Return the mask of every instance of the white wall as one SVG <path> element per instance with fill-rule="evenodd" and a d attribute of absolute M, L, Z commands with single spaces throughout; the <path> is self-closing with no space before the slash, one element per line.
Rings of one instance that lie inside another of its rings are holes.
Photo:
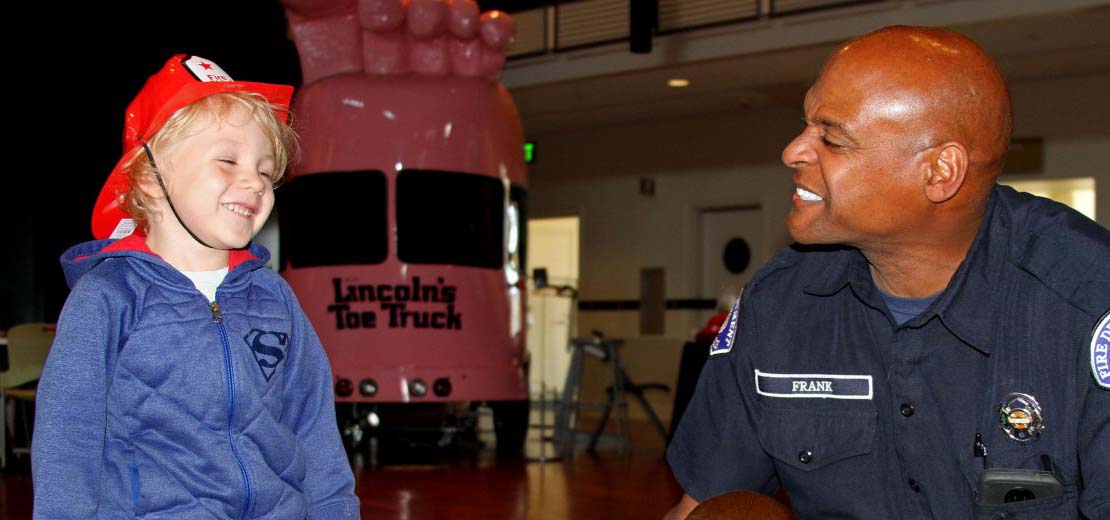
<path fill-rule="evenodd" d="M 1065 178 L 1074 177 L 1094 177 L 1096 184 L 1096 220 L 1105 227 L 1110 228 L 1110 127 L 1107 122 L 1110 117 L 1110 72 L 1101 75 L 1025 82 L 1011 86 L 1015 118 L 1015 136 L 1042 136 L 1045 140 L 1045 173 L 1007 177 L 1014 179 Z"/>
<path fill-rule="evenodd" d="M 638 299 L 641 267 L 665 267 L 667 299 L 697 296 L 697 208 L 759 203 L 763 208 L 766 250 L 752 252 L 756 266 L 790 241 L 782 222 L 791 198 L 791 172 L 778 161 L 780 150 L 800 128 L 800 109 L 777 109 L 584 130 L 571 133 L 528 136 L 538 141 L 538 162 L 530 167 L 530 211 L 533 218 L 574 214 L 581 217 L 581 300 Z M 1011 85 L 1015 110 L 1015 137 L 1041 136 L 1045 143 L 1045 173 L 1013 178 L 1096 177 L 1098 220 L 1110 227 L 1110 127 L 1104 123 L 1110 119 L 1110 73 L 1094 76 L 1034 81 Z M 681 345 L 701 323 L 691 311 L 667 311 L 664 335 L 640 338 L 637 311 L 588 311 L 579 314 L 579 333 L 600 327 L 610 336 L 629 339 L 626 355 L 633 379 L 674 383 Z M 652 177 L 657 185 L 654 198 L 639 195 L 639 177 Z M 664 418 L 670 417 L 670 395 L 654 399 Z M 603 381 L 583 387 L 595 391 L 608 383 Z M 593 371 L 590 377 L 601 377 L 601 371 Z"/>

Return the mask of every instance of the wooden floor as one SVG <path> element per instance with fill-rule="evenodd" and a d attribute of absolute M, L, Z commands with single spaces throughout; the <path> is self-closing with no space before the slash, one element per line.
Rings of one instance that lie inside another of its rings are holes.
<path fill-rule="evenodd" d="M 540 461 L 535 460 L 497 461 L 489 449 L 430 464 L 391 466 L 355 470 L 356 491 L 361 499 L 362 519 L 409 520 L 469 519 L 498 520 L 659 519 L 681 497 L 681 490 L 673 480 L 663 458 L 663 441 L 645 424 L 632 423 L 633 449 L 621 455 L 615 446 L 602 446 L 597 458 L 583 454 L 570 461 Z M 0 519 L 31 520 L 31 482 L 25 462 L 0 475 Z M 537 458 L 543 446 L 536 435 L 531 435 L 526 454 Z"/>

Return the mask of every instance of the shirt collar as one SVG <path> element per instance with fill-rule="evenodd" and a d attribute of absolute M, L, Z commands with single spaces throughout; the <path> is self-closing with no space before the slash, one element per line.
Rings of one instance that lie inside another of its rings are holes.
<path fill-rule="evenodd" d="M 100 252 L 105 253 L 123 251 L 135 251 L 148 254 L 160 258 L 162 258 L 151 250 L 147 244 L 145 232 L 140 228 L 129 235 L 108 244 Z M 228 268 L 229 272 L 233 270 L 238 266 L 249 261 L 258 261 L 262 255 L 257 255 L 249 248 L 229 250 L 229 257 Z"/>
<path fill-rule="evenodd" d="M 934 316 L 939 316 L 943 325 L 964 342 L 981 353 L 989 355 L 995 346 L 992 327 L 999 322 L 992 303 L 999 300 L 992 295 L 997 290 L 999 275 L 1006 260 L 1008 222 L 997 208 L 997 187 L 991 195 L 979 230 L 964 260 L 958 268 L 949 284 L 925 312 L 905 323 L 906 327 L 919 327 Z M 867 260 L 858 249 L 846 247 L 831 248 L 827 264 L 819 277 L 804 288 L 806 293 L 818 296 L 829 296 L 849 286 L 860 302 L 879 310 L 885 309 L 885 304 L 871 276 Z M 803 250 L 810 250 L 805 246 L 795 246 Z M 812 248 L 819 251 L 828 248 Z"/>
<path fill-rule="evenodd" d="M 980 228 L 964 260 L 933 307 L 944 325 L 954 334 L 970 346 L 988 355 L 997 347 L 995 340 L 998 336 L 993 329 L 1004 321 L 997 316 L 1002 310 L 996 306 L 1002 299 L 995 296 L 1000 289 L 1000 276 L 1007 262 L 1008 250 L 1009 222 L 1004 212 L 999 209 L 997 185 L 990 196 Z"/>
<path fill-rule="evenodd" d="M 857 249 L 844 246 L 809 246 L 796 244 L 792 247 L 801 252 L 824 252 L 826 265 L 819 276 L 805 286 L 804 291 L 809 294 L 819 296 L 830 296 L 838 292 L 846 286 L 860 278 L 860 269 L 857 264 L 862 260 L 864 269 L 866 269 L 866 260 Z"/>

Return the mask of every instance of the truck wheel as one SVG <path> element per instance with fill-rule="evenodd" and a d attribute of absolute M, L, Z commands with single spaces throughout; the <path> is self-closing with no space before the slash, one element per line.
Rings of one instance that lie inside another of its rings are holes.
<path fill-rule="evenodd" d="M 498 457 L 515 458 L 523 457 L 523 448 L 527 433 L 529 420 L 530 402 L 526 400 L 518 401 L 491 401 L 487 403 L 493 411 L 494 431 L 496 439 L 496 449 Z"/>

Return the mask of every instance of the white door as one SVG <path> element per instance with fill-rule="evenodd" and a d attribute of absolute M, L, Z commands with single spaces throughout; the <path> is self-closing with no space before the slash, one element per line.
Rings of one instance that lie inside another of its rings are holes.
<path fill-rule="evenodd" d="M 762 211 L 759 206 L 745 206 L 741 207 L 702 210 L 699 215 L 700 225 L 700 298 L 717 300 L 727 306 L 734 302 L 740 290 L 765 260 L 763 252 L 763 224 Z M 717 311 L 704 311 L 700 317 L 701 324 Z"/>
<path fill-rule="evenodd" d="M 530 279 L 528 299 L 529 328 L 527 338 L 527 346 L 531 361 L 529 386 L 532 397 L 539 397 L 542 389 L 548 398 L 559 392 L 565 379 L 570 357 L 567 347 L 575 314 L 573 307 L 577 302 L 566 295 L 560 295 L 552 288 L 535 290 L 534 281 Z M 579 221 L 578 216 L 528 220 L 528 232 L 527 271 L 530 278 L 535 268 L 546 268 L 549 287 L 566 286 L 577 288 L 578 281 Z"/>

